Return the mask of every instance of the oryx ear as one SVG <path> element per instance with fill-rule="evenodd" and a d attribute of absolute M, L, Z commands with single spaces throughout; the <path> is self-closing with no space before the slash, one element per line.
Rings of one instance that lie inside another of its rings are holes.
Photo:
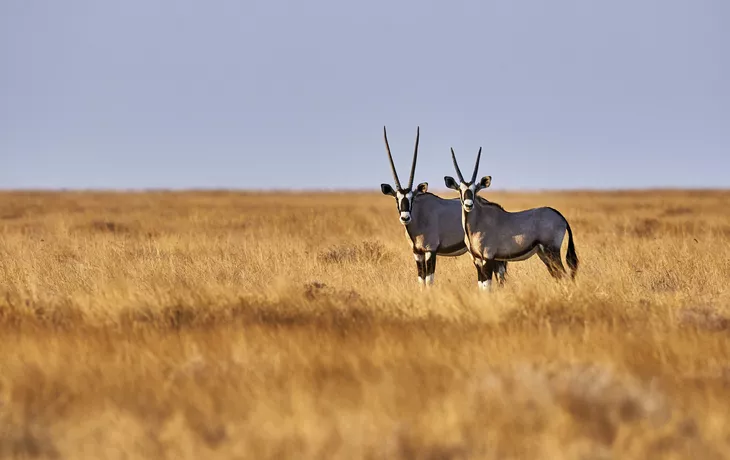
<path fill-rule="evenodd" d="M 491 176 L 484 176 L 480 181 L 480 189 L 482 189 L 490 187 L 491 183 Z"/>
<path fill-rule="evenodd" d="M 417 190 L 420 193 L 426 193 L 428 189 L 428 183 L 426 182 L 424 182 L 419 184 L 418 183 Z"/>
<path fill-rule="evenodd" d="M 392 189 L 391 185 L 383 183 L 382 185 L 381 183 L 381 192 L 385 195 L 395 196 L 396 192 Z"/>
<path fill-rule="evenodd" d="M 459 190 L 459 187 L 453 177 L 449 176 L 445 176 L 444 179 L 445 186 L 450 189 L 457 190 Z"/>

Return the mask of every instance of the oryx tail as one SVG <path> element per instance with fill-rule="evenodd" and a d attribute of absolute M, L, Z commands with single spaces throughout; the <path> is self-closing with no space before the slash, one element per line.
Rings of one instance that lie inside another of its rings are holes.
<path fill-rule="evenodd" d="M 573 235 L 572 230 L 568 221 L 559 211 L 551 207 L 547 207 L 556 213 L 562 218 L 565 223 L 568 236 L 568 243 L 566 257 L 566 263 L 571 270 L 571 279 L 575 279 L 576 274 L 578 269 L 579 261 L 575 248 Z"/>
<path fill-rule="evenodd" d="M 566 218 L 566 223 L 568 235 L 569 236 L 567 253 L 566 256 L 566 262 L 568 266 L 571 270 L 571 279 L 575 278 L 577 270 L 578 270 L 579 260 L 575 249 L 573 236 L 571 228 Z"/>

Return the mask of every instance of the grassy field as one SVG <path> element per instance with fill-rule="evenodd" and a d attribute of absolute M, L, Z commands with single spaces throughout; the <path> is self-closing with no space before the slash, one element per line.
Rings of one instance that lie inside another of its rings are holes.
<path fill-rule="evenodd" d="M 378 194 L 313 194 L 202 192 L 97 193 L 87 192 L 1 192 L 0 201 L 0 456 L 22 458 L 114 459 L 118 458 L 469 459 L 713 459 L 730 457 L 730 192 L 483 193 L 509 210 L 545 205 L 559 209 L 572 224 L 581 265 L 575 283 L 554 281 L 537 257 L 510 265 L 507 286 L 489 293 L 478 292 L 476 274 L 468 256 L 439 259 L 433 289 L 418 290 L 416 268 L 392 199 Z"/>

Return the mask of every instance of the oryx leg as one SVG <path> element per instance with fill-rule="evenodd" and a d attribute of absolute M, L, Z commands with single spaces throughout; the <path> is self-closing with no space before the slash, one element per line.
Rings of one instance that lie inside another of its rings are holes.
<path fill-rule="evenodd" d="M 481 290 L 483 288 L 484 276 L 482 268 L 481 263 L 479 260 L 475 259 L 473 261 L 476 269 L 477 271 L 478 284 L 478 288 Z"/>
<path fill-rule="evenodd" d="M 480 259 L 481 264 L 482 280 L 480 285 L 480 289 L 489 291 L 491 290 L 492 280 L 495 268 L 495 261 L 488 259 Z"/>
<path fill-rule="evenodd" d="M 431 285 L 434 283 L 434 279 L 436 264 L 437 257 L 435 252 L 428 251 L 430 252 L 425 252 L 424 256 L 425 262 L 424 261 L 425 269 L 425 285 Z"/>
<path fill-rule="evenodd" d="M 425 257 L 423 253 L 414 251 L 414 258 L 416 262 L 418 275 L 418 281 L 419 285 L 424 285 L 426 277 L 426 268 Z"/>
<path fill-rule="evenodd" d="M 538 252 L 539 257 L 546 266 L 551 276 L 556 279 L 561 279 L 566 272 L 561 259 L 560 251 L 560 247 L 554 248 L 556 247 L 540 245 Z"/>
<path fill-rule="evenodd" d="M 469 255 L 477 271 L 478 287 L 481 291 L 484 279 L 482 267 L 481 260 L 474 257 L 474 255 L 470 252 L 468 252 Z"/>
<path fill-rule="evenodd" d="M 498 281 L 499 286 L 502 287 L 504 286 L 506 273 L 506 263 L 501 261 L 495 261 L 494 268 L 495 277 Z"/>

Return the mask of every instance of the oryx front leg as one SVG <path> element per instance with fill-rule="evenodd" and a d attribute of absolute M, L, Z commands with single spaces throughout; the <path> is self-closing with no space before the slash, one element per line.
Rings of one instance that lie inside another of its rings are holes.
<path fill-rule="evenodd" d="M 492 265 L 488 263 L 485 259 L 476 259 L 476 257 L 473 261 L 478 273 L 478 286 L 479 290 L 491 290 L 491 284 L 493 269 Z"/>
<path fill-rule="evenodd" d="M 426 267 L 425 254 L 418 252 L 414 252 L 414 258 L 416 262 L 418 275 L 418 281 L 419 285 L 424 286 L 426 279 Z"/>
<path fill-rule="evenodd" d="M 425 285 L 433 285 L 434 281 L 434 277 L 436 265 L 436 252 L 425 252 L 424 256 L 425 274 Z"/>
<path fill-rule="evenodd" d="M 491 291 L 492 279 L 494 271 L 494 261 L 486 259 L 481 259 L 482 281 L 480 285 L 480 290 Z"/>
<path fill-rule="evenodd" d="M 480 260 L 474 258 L 473 262 L 477 271 L 478 285 L 478 289 L 482 289 L 484 278 L 483 272 Z"/>

